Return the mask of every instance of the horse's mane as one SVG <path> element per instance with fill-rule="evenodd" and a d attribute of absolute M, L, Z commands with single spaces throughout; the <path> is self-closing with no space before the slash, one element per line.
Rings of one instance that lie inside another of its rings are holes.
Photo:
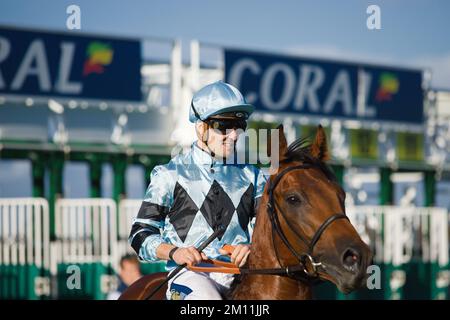
<path fill-rule="evenodd" d="M 280 162 L 287 163 L 297 161 L 314 166 L 318 167 L 325 175 L 328 179 L 337 182 L 337 178 L 333 172 L 326 164 L 326 163 L 317 158 L 313 157 L 311 154 L 311 144 L 309 138 L 299 138 L 293 142 L 289 145 L 285 154 L 284 155 L 284 159 Z"/>

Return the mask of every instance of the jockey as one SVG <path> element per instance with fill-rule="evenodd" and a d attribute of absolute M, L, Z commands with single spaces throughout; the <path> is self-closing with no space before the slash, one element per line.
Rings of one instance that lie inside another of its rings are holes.
<path fill-rule="evenodd" d="M 230 260 L 238 266 L 245 264 L 250 250 L 251 233 L 249 229 L 254 221 L 256 207 L 263 192 L 266 179 L 257 167 L 247 164 L 238 164 L 229 160 L 229 156 L 234 156 L 236 143 L 239 136 L 246 128 L 248 118 L 254 110 L 253 106 L 247 103 L 240 92 L 234 87 L 221 81 L 202 87 L 192 98 L 189 120 L 194 123 L 198 139 L 192 144 L 189 153 L 176 155 L 169 163 L 155 167 L 151 174 L 151 181 L 146 192 L 144 200 L 132 227 L 129 242 L 140 258 L 146 261 L 168 260 L 166 270 L 171 271 L 180 264 L 195 265 L 206 259 L 224 258 L 226 252 L 220 248 L 227 244 L 236 246 Z M 221 295 L 229 288 L 233 278 L 231 274 L 194 272 L 185 268 L 168 282 L 167 299 L 221 299 Z M 225 228 L 223 236 L 216 238 L 201 254 L 195 249 L 200 245 L 220 226 Z"/>

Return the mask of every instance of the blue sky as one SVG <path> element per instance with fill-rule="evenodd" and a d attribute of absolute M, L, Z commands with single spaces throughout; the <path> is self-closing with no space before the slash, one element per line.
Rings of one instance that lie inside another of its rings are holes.
<path fill-rule="evenodd" d="M 0 5 L 0 24 L 66 30 L 66 7 L 72 3 L 81 6 L 82 32 L 98 32 L 108 34 L 151 37 L 181 38 L 185 51 L 189 46 L 188 41 L 192 39 L 228 46 L 311 56 L 316 56 L 420 68 L 430 68 L 433 72 L 433 86 L 450 89 L 450 21 L 447 16 L 450 11 L 450 1 L 442 0 L 420 1 L 414 0 L 367 1 L 363 0 L 330 1 L 291 1 L 237 0 L 218 1 L 194 0 L 186 1 L 176 0 L 154 1 L 132 0 L 127 1 L 107 0 L 86 1 L 82 0 L 34 0 L 1 0 Z M 366 26 L 366 9 L 372 3 L 381 7 L 381 30 L 368 30 Z"/>

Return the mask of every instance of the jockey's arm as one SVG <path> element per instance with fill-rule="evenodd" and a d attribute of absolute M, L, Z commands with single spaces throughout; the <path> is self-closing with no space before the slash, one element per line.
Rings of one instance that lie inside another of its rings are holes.
<path fill-rule="evenodd" d="M 138 255 L 140 259 L 147 261 L 157 261 L 163 258 L 168 260 L 168 253 L 170 252 L 169 245 L 165 244 L 161 235 L 161 231 L 164 227 L 164 221 L 169 211 L 169 207 L 170 188 L 167 184 L 168 179 L 164 172 L 164 168 L 158 166 L 153 169 L 151 176 L 151 181 L 146 192 L 145 198 L 134 222 L 130 233 L 129 242 Z M 157 249 L 161 246 L 161 251 Z"/>
<path fill-rule="evenodd" d="M 167 183 L 171 179 L 165 174 L 166 170 L 163 166 L 157 166 L 152 171 L 150 184 L 146 192 L 145 199 L 133 224 L 129 240 L 131 245 L 142 260 L 150 261 L 167 260 L 171 259 L 169 255 L 171 251 L 175 246 L 164 241 L 160 233 L 164 227 L 164 221 L 169 211 L 171 194 L 173 187 Z M 207 259 L 206 255 L 198 252 L 196 248 L 191 246 L 186 248 L 179 248 L 173 253 L 172 257 L 175 262 L 180 265 L 185 263 L 188 265 L 198 264 L 203 259 Z"/>
<path fill-rule="evenodd" d="M 174 252 L 172 257 L 175 262 L 179 265 L 186 263 L 188 265 L 194 265 L 199 263 L 203 260 L 207 260 L 207 256 L 203 253 L 199 253 L 197 249 L 191 246 L 192 247 L 181 248 L 177 248 Z M 157 248 L 156 253 L 158 258 L 162 260 L 170 260 L 170 251 L 177 247 L 173 246 L 175 245 L 165 243 L 161 243 Z"/>
<path fill-rule="evenodd" d="M 157 258 L 161 260 L 170 260 L 169 254 L 172 249 L 176 248 L 174 245 L 166 243 L 162 243 L 157 247 L 156 252 Z"/>

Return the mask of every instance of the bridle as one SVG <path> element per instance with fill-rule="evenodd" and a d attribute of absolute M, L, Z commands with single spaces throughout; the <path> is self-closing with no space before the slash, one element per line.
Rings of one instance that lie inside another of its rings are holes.
<path fill-rule="evenodd" d="M 329 226 L 335 221 L 339 219 L 349 219 L 344 213 L 337 213 L 327 218 L 317 230 L 309 242 L 287 223 L 286 224 L 296 237 L 306 244 L 308 251 L 303 253 L 298 253 L 294 248 L 287 238 L 281 226 L 279 218 L 276 211 L 276 203 L 274 197 L 274 190 L 284 176 L 291 171 L 302 169 L 308 169 L 313 166 L 309 164 L 303 164 L 295 166 L 289 167 L 280 172 L 272 181 L 269 181 L 267 211 L 269 217 L 272 225 L 272 237 L 273 245 L 280 268 L 268 269 L 256 269 L 240 268 L 241 274 L 273 274 L 286 275 L 304 281 L 314 281 L 318 280 L 318 268 L 324 265 L 315 259 L 313 253 L 315 246 L 326 229 Z M 299 262 L 295 265 L 289 266 L 283 266 L 280 260 L 276 249 L 275 248 L 274 232 L 276 232 L 284 244 Z M 278 207 L 278 211 L 285 221 L 289 222 L 282 210 Z M 312 270 L 308 270 L 308 265 L 312 265 Z"/>

